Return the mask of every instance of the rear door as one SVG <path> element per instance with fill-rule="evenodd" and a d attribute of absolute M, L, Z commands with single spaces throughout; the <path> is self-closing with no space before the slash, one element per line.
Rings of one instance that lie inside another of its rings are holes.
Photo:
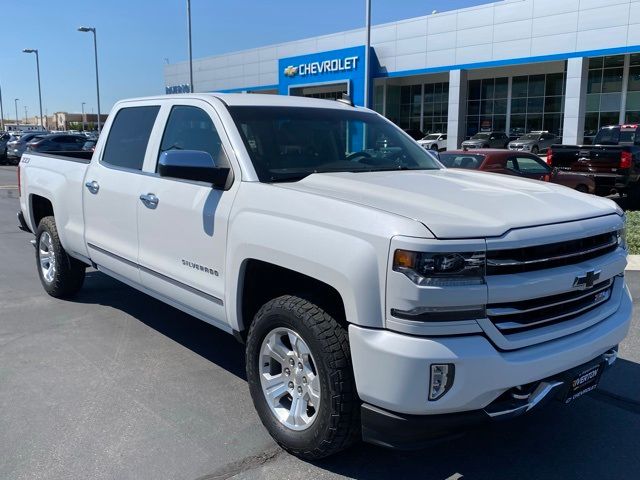
<path fill-rule="evenodd" d="M 143 178 L 142 171 L 150 136 L 160 109 L 158 104 L 144 103 L 124 107 L 117 111 L 108 132 L 105 145 L 99 153 L 99 158 L 93 160 L 86 173 L 84 193 L 85 239 L 91 259 L 102 269 L 130 281 L 139 283 L 138 254 L 138 231 L 137 212 L 139 193 Z"/>
<path fill-rule="evenodd" d="M 227 166 L 239 173 L 237 166 L 231 161 L 232 149 L 215 109 L 206 101 L 185 99 L 178 105 L 165 104 L 161 113 L 164 129 L 153 137 L 161 140 L 152 147 L 152 153 L 145 165 L 145 175 L 137 190 L 138 195 L 154 195 L 157 200 L 156 206 L 137 201 L 140 252 L 139 257 L 141 279 L 144 286 L 178 304 L 200 318 L 228 330 L 224 306 L 225 260 L 228 221 L 233 200 L 240 182 L 236 181 L 226 190 L 215 189 L 203 181 L 190 181 L 161 177 L 156 173 L 158 158 L 163 151 L 174 149 L 205 151 L 210 153 L 216 165 Z"/>

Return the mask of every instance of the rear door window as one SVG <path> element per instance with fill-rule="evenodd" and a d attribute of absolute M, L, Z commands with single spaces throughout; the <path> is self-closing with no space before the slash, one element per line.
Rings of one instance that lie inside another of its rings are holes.
<path fill-rule="evenodd" d="M 142 106 L 138 107 L 127 107 L 118 111 L 109 132 L 101 162 L 112 166 L 134 170 L 142 170 L 145 155 L 150 135 L 160 108 L 159 106 Z"/>

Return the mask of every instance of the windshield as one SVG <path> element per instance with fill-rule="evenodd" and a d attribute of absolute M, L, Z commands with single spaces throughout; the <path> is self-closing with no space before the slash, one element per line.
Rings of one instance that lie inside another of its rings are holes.
<path fill-rule="evenodd" d="M 484 155 L 474 154 L 443 153 L 439 157 L 441 163 L 449 168 L 478 169 L 484 160 Z"/>
<path fill-rule="evenodd" d="M 356 110 L 346 110 L 298 107 L 238 106 L 228 108 L 241 134 L 260 181 L 267 182 L 296 181 L 314 173 L 337 172 L 363 172 L 401 170 L 435 170 L 441 167 L 429 153 L 396 127 L 377 115 Z"/>
<path fill-rule="evenodd" d="M 617 145 L 620 143 L 634 143 L 636 139 L 636 129 L 628 129 L 621 130 L 619 126 L 615 128 L 604 128 L 599 131 L 594 140 L 593 145 Z"/>
<path fill-rule="evenodd" d="M 425 140 L 437 140 L 440 138 L 440 134 L 429 134 L 431 135 L 427 135 L 422 139 Z"/>
<path fill-rule="evenodd" d="M 527 134 L 518 138 L 518 140 L 538 140 L 539 138 L 539 134 L 535 134 L 532 133 L 528 134 Z"/>
<path fill-rule="evenodd" d="M 471 137 L 472 140 L 479 139 L 487 139 L 489 138 L 489 134 L 487 133 L 478 133 Z"/>

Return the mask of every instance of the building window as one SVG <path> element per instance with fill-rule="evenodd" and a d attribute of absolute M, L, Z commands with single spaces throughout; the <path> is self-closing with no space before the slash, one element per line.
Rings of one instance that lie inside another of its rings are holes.
<path fill-rule="evenodd" d="M 640 54 L 632 54 L 630 57 L 630 64 L 627 96 L 626 104 L 625 123 L 640 123 Z"/>
<path fill-rule="evenodd" d="M 508 102 L 508 78 L 504 77 L 494 79 L 472 80 L 468 82 L 467 127 L 467 137 L 470 137 L 481 131 L 506 131 L 506 118 Z"/>
<path fill-rule="evenodd" d="M 611 124 L 618 124 L 622 102 L 622 96 L 625 56 L 623 55 L 589 58 L 589 67 L 587 87 L 586 113 L 585 118 L 585 142 L 589 144 L 601 126 Z M 631 78 L 629 88 L 631 87 Z"/>
<path fill-rule="evenodd" d="M 425 133 L 447 133 L 449 85 L 448 81 L 439 83 L 419 84 L 400 86 L 387 85 L 386 117 L 404 129 L 421 130 Z M 424 98 L 421 94 L 424 87 Z"/>
<path fill-rule="evenodd" d="M 378 113 L 382 115 L 384 112 L 384 85 L 377 85 L 374 89 L 374 96 L 373 109 Z"/>
<path fill-rule="evenodd" d="M 420 130 L 420 121 L 422 97 L 422 86 L 419 85 L 400 86 L 400 111 L 399 126 L 404 129 Z"/>
<path fill-rule="evenodd" d="M 435 83 L 433 84 L 425 84 L 424 88 L 423 125 L 422 129 L 425 134 L 432 133 L 447 133 L 449 85 L 448 83 Z"/>
<path fill-rule="evenodd" d="M 512 84 L 511 115 L 510 122 L 510 135 L 519 136 L 534 131 L 546 131 L 561 136 L 564 105 L 564 94 L 565 82 L 564 73 L 554 73 L 552 74 L 545 74 L 513 77 Z"/>

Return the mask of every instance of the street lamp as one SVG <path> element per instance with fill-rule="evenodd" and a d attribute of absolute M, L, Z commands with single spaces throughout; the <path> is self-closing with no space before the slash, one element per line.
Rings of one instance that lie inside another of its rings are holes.
<path fill-rule="evenodd" d="M 192 47 L 192 40 L 191 17 L 191 1 L 187 0 L 187 5 L 188 27 L 188 39 L 189 61 L 189 68 L 190 88 L 190 92 L 194 94 L 193 70 Z"/>
<path fill-rule="evenodd" d="M 15 98 L 14 101 L 15 105 L 16 123 L 16 130 L 18 130 L 19 125 L 18 106 L 18 98 Z"/>
<path fill-rule="evenodd" d="M 78 30 L 80 32 L 93 32 L 94 45 L 95 67 L 96 80 L 97 100 L 97 108 L 98 112 L 97 125 L 97 129 L 100 133 L 101 125 L 101 121 L 100 117 L 101 113 L 100 104 L 100 95 L 99 82 L 98 65 L 97 42 L 96 28 L 92 27 L 79 27 Z"/>
<path fill-rule="evenodd" d="M 82 102 L 82 130 L 84 131 L 86 130 L 85 125 L 86 122 L 85 117 L 85 112 L 84 105 L 85 107 L 85 102 Z"/>
<path fill-rule="evenodd" d="M 42 111 L 42 107 L 41 84 L 40 78 L 39 59 L 39 54 L 37 49 L 23 49 L 23 53 L 35 53 L 36 57 L 37 74 L 38 84 L 39 101 L 40 123 L 41 127 L 44 128 L 43 116 Z"/>
<path fill-rule="evenodd" d="M 0 130 L 3 131 L 5 130 L 4 121 L 3 105 L 2 98 L 2 91 L 0 86 Z"/>
<path fill-rule="evenodd" d="M 370 81 L 371 77 L 370 64 L 371 36 L 371 0 L 365 0 L 366 2 L 365 6 L 366 12 L 365 16 L 366 32 L 365 61 L 364 104 L 364 108 L 369 108 L 370 98 Z"/>

